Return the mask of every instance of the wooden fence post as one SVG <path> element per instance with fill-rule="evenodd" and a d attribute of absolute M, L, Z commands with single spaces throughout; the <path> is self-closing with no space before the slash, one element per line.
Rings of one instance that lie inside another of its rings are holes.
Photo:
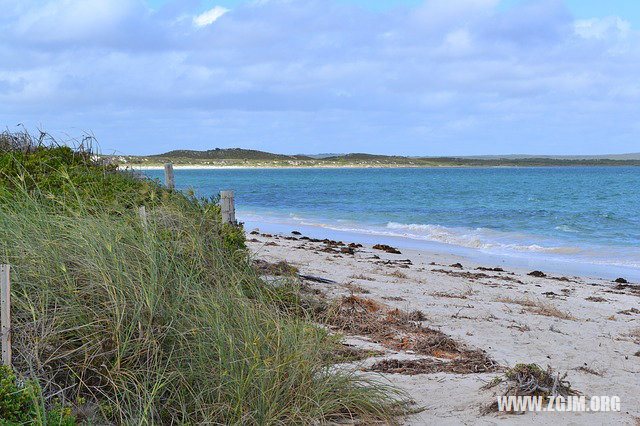
<path fill-rule="evenodd" d="M 142 226 L 145 230 L 147 228 L 147 224 L 148 224 L 147 218 L 146 207 L 144 206 L 140 206 L 139 209 L 139 215 L 141 220 Z"/>
<path fill-rule="evenodd" d="M 171 162 L 169 162 L 164 164 L 165 174 L 165 186 L 166 188 L 171 190 L 175 189 L 175 183 L 173 166 Z"/>
<path fill-rule="evenodd" d="M 230 190 L 226 190 L 224 191 L 220 191 L 220 198 L 221 206 L 222 220 L 223 224 L 229 224 L 235 227 L 236 221 L 235 216 L 234 195 L 234 191 Z"/>
<path fill-rule="evenodd" d="M 11 330 L 10 291 L 10 265 L 4 264 L 0 266 L 0 310 L 2 359 L 3 366 L 4 365 L 12 366 L 11 334 Z"/>

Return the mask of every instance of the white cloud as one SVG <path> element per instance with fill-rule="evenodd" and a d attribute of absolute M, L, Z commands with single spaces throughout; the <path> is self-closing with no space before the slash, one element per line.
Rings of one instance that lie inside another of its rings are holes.
<path fill-rule="evenodd" d="M 125 152 L 170 150 L 181 140 L 191 148 L 211 148 L 212 139 L 223 144 L 292 152 L 315 150 L 326 152 L 348 150 L 424 153 L 474 153 L 474 142 L 498 151 L 547 151 L 564 149 L 584 152 L 584 144 L 605 140 L 618 151 L 637 151 L 637 118 L 640 114 L 640 33 L 619 17 L 577 22 L 558 0 L 527 1 L 505 12 L 496 7 L 496 0 L 427 0 L 415 8 L 401 8 L 379 13 L 367 12 L 337 0 L 277 0 L 248 2 L 234 8 L 232 13 L 219 6 L 200 14 L 199 0 L 167 2 L 167 6 L 151 12 L 141 0 L 0 0 L 0 117 L 0 127 L 20 122 L 67 130 L 74 127 L 94 130 L 106 143 Z M 163 147 L 142 143 L 143 139 L 165 142 Z"/>
<path fill-rule="evenodd" d="M 627 21 L 616 16 L 612 16 L 600 19 L 595 18 L 593 19 L 577 20 L 574 25 L 574 32 L 585 39 L 603 39 L 611 37 L 620 36 L 624 37 L 630 33 L 631 29 L 631 24 Z"/>
<path fill-rule="evenodd" d="M 459 55 L 468 53 L 472 51 L 472 44 L 471 37 L 468 31 L 464 29 L 456 30 L 449 33 L 445 36 L 444 45 L 446 51 L 454 55 Z"/>
<path fill-rule="evenodd" d="M 42 42 L 46 43 L 84 41 L 101 37 L 112 32 L 129 17 L 138 15 L 144 10 L 136 0 L 57 0 L 44 3 L 21 13 L 14 28 L 16 36 L 35 42 Z"/>
<path fill-rule="evenodd" d="M 215 6 L 215 7 L 201 14 L 194 17 L 193 20 L 194 25 L 198 27 L 203 27 L 211 24 L 217 20 L 226 13 L 229 12 L 229 9 L 219 6 Z"/>

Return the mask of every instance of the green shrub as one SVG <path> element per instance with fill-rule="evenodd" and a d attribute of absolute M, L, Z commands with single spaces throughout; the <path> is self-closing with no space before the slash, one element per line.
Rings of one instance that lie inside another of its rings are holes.
<path fill-rule="evenodd" d="M 56 402 L 47 410 L 40 405 L 41 400 L 40 395 L 40 390 L 37 382 L 29 380 L 19 380 L 11 368 L 3 365 L 0 369 L 0 425 L 19 425 L 37 423 L 47 425 L 72 426 L 76 424 L 76 419 L 71 414 L 71 409 Z"/>

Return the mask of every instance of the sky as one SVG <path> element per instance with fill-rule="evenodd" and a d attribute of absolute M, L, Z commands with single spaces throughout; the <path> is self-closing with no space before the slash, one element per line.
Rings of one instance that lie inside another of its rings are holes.
<path fill-rule="evenodd" d="M 404 155 L 558 154 L 594 154 L 640 152 L 640 8 L 638 0 L 93 0 L 0 0 L 0 126 L 9 129 L 43 129 L 58 137 L 81 137 L 86 131 L 96 137 L 103 153 L 152 154 L 175 149 L 204 149 L 237 147 L 283 153 L 363 152 Z"/>

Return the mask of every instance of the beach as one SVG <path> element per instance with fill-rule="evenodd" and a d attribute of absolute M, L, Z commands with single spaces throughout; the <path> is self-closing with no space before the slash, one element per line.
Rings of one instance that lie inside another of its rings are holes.
<path fill-rule="evenodd" d="M 415 333 L 406 328 L 391 327 L 382 339 L 379 333 L 348 333 L 340 323 L 331 331 L 343 335 L 349 350 L 364 352 L 360 360 L 339 367 L 359 370 L 407 391 L 419 412 L 402 420 L 402 424 L 414 425 L 429 424 L 622 424 L 637 425 L 640 420 L 640 285 L 607 279 L 567 275 L 474 262 L 465 257 L 441 252 L 400 248 L 396 254 L 390 246 L 373 249 L 372 244 L 353 244 L 348 241 L 322 240 L 289 233 L 269 234 L 257 229 L 247 228 L 248 247 L 254 259 L 270 264 L 284 261 L 297 269 L 306 288 L 328 302 L 371 307 L 371 312 L 389 318 L 401 312 L 410 313 L 415 323 L 449 344 L 426 352 L 418 346 Z M 500 387 L 482 388 L 514 365 L 531 363 L 563 373 L 573 389 L 588 398 L 601 395 L 620 396 L 620 412 L 528 412 L 524 415 L 484 412 L 501 392 Z M 484 361 L 474 363 L 474 357 Z"/>

